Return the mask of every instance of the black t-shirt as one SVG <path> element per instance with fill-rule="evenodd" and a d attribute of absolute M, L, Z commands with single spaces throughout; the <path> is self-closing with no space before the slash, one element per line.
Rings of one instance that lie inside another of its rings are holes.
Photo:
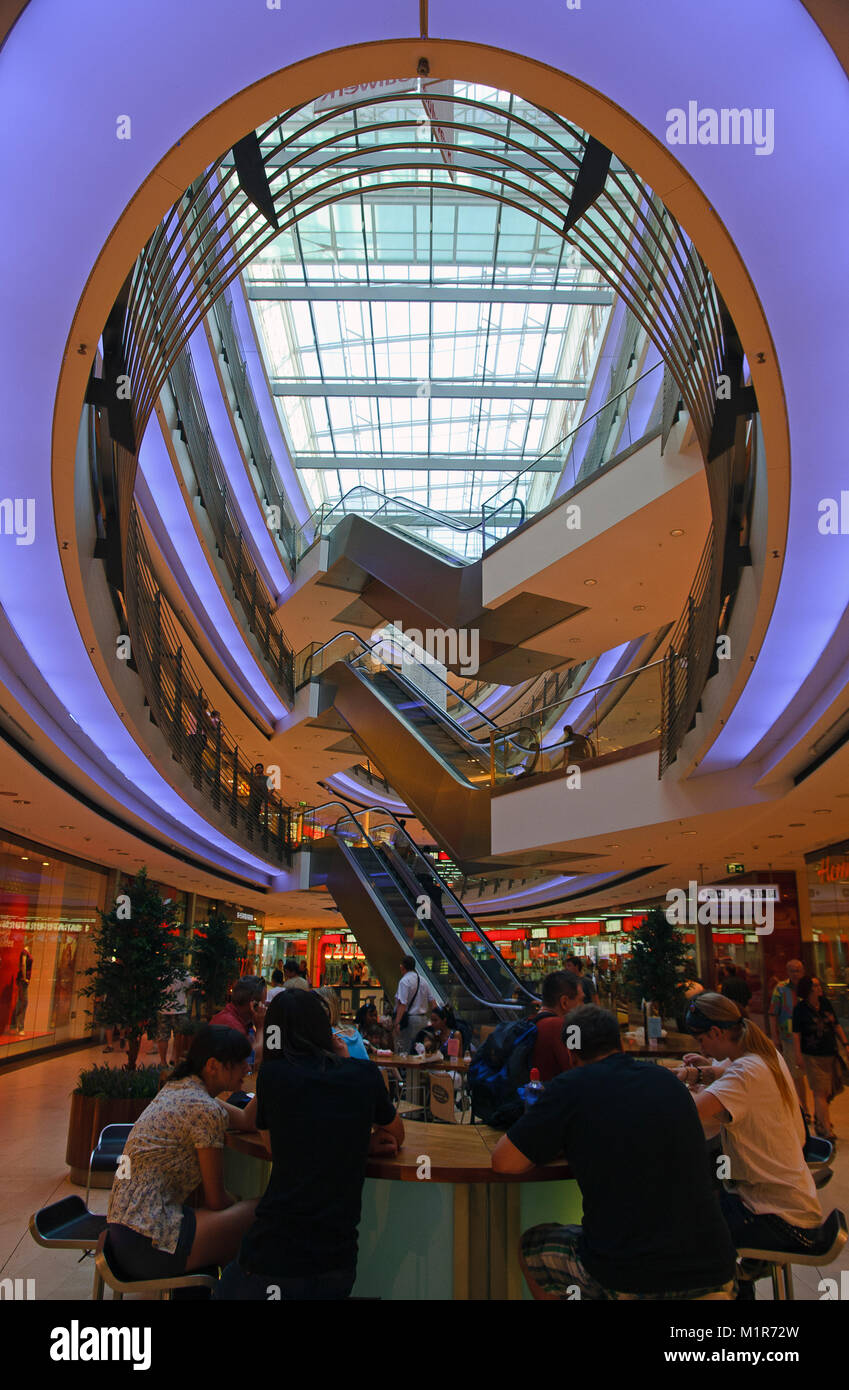
<path fill-rule="evenodd" d="M 606 1288 L 625 1293 L 660 1293 L 715 1287 L 733 1278 L 736 1255 L 712 1185 L 704 1133 L 694 1103 L 684 1086 L 662 1067 L 619 1053 L 599 1061 L 570 1070 L 551 1081 L 536 1104 L 508 1132 L 509 1139 L 530 1161 L 544 1164 L 564 1151 L 583 1196 L 582 1258 L 589 1272 Z"/>
<path fill-rule="evenodd" d="M 801 1049 L 803 1053 L 811 1056 L 827 1057 L 836 1055 L 837 1050 L 835 1034 L 836 1016 L 830 1002 L 823 998 L 820 1002 L 819 1011 L 813 1009 L 807 1002 L 799 1001 L 794 1008 L 792 1022 L 793 1033 L 800 1033 Z"/>
<path fill-rule="evenodd" d="M 257 1081 L 258 1108 L 257 1126 L 270 1132 L 272 1171 L 268 1187 L 257 1208 L 255 1222 L 243 1239 L 239 1261 L 249 1272 L 287 1277 L 348 1270 L 355 1266 L 362 1191 L 372 1124 L 389 1124 L 396 1115 L 379 1070 L 373 1062 L 351 1059 L 289 1061 L 278 1058 L 264 1060 Z"/>

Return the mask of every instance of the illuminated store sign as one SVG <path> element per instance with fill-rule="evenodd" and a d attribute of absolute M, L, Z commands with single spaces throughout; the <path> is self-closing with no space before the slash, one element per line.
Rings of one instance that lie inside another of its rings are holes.
<path fill-rule="evenodd" d="M 821 882 L 831 883 L 845 881 L 849 881 L 849 856 L 834 860 L 827 853 L 815 866 L 817 875 Z"/>

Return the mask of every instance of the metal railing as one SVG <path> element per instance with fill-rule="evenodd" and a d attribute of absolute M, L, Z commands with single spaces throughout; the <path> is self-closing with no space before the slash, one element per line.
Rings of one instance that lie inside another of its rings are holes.
<path fill-rule="evenodd" d="M 537 774 L 552 772 L 580 765 L 591 765 L 601 758 L 652 743 L 660 738 L 662 726 L 662 674 L 667 666 L 664 658 L 631 670 L 589 689 L 582 689 L 547 708 L 540 708 L 532 717 L 525 713 L 515 726 L 503 726 L 499 735 L 490 735 L 491 782 L 494 786 L 516 776 L 510 765 L 516 754 L 508 744 L 506 758 L 501 740 L 522 743 L 525 729 L 533 729 L 533 741 L 528 748 L 537 752 L 533 772 Z M 562 720 L 564 727 L 545 743 L 543 738 Z"/>
<path fill-rule="evenodd" d="M 177 428 L 185 444 L 198 485 L 201 502 L 207 513 L 220 555 L 249 630 L 254 636 L 273 681 L 290 704 L 293 698 L 293 654 L 266 585 L 259 573 L 232 502 L 225 470 L 207 419 L 203 401 L 195 379 L 190 352 L 186 347 L 174 363 L 169 380 L 177 411 Z"/>
<path fill-rule="evenodd" d="M 455 563 L 469 562 L 480 557 L 488 546 L 520 526 L 525 520 L 524 504 L 517 498 L 506 499 L 481 521 L 459 521 L 411 499 L 385 493 L 368 485 L 360 484 L 351 489 L 336 501 L 321 504 L 295 533 L 296 560 L 300 560 L 316 541 L 329 535 L 348 516 L 358 516 L 403 534 L 437 552 L 448 561 Z M 420 529 L 426 531 L 453 531 L 463 538 L 464 555 L 434 544 L 428 537 L 419 534 Z M 420 523 L 419 527 L 410 526 L 413 517 Z"/>
<path fill-rule="evenodd" d="M 229 735 L 211 706 L 186 654 L 170 607 L 155 578 L 136 507 L 131 511 L 126 562 L 126 604 L 133 663 L 140 676 L 153 719 L 169 745 L 173 756 L 189 775 L 195 787 L 215 811 L 227 817 L 236 839 L 245 847 L 258 850 L 279 863 L 289 863 L 292 843 L 290 811 L 268 787 L 268 776 L 261 765 L 254 765 Z"/>
<path fill-rule="evenodd" d="M 563 482 L 560 492 L 567 492 L 587 479 L 652 431 L 651 423 L 648 430 L 633 428 L 631 410 L 638 387 L 650 377 L 656 376 L 657 390 L 661 393 L 663 364 L 659 363 L 608 398 L 604 405 L 581 421 L 561 440 L 545 453 L 529 464 L 488 498 L 483 505 L 485 515 L 506 490 L 514 488 L 525 478 L 537 472 L 556 473 Z M 655 412 L 658 425 L 660 420 L 659 410 Z M 552 467 L 553 459 L 559 467 Z M 503 506 L 503 499 L 498 504 Z"/>

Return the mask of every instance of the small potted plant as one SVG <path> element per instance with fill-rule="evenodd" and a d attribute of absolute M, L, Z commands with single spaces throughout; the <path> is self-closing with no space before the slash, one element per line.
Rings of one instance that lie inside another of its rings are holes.
<path fill-rule="evenodd" d="M 98 1021 L 124 1030 L 127 1036 L 127 1062 L 125 1068 L 93 1067 L 83 1072 L 72 1097 L 66 1157 L 73 1181 L 85 1183 L 90 1155 L 105 1123 L 134 1121 L 157 1092 L 160 1081 L 160 1068 L 136 1068 L 141 1037 L 154 1023 L 164 1003 L 167 988 L 179 972 L 182 951 L 173 904 L 166 904 L 144 868 L 118 897 L 109 913 L 101 913 L 101 928 L 95 942 L 95 964 L 88 972 L 91 982 L 83 992 L 93 999 L 93 1012 Z"/>

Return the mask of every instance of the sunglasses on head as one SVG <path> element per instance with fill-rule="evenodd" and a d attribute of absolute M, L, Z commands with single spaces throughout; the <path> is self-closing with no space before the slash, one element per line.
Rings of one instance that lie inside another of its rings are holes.
<path fill-rule="evenodd" d="M 739 1020 L 720 1021 L 708 1018 L 698 1007 L 695 1003 L 690 1003 L 685 1019 L 685 1031 L 693 1035 L 703 1034 L 715 1027 L 722 1030 L 736 1026 Z"/>

